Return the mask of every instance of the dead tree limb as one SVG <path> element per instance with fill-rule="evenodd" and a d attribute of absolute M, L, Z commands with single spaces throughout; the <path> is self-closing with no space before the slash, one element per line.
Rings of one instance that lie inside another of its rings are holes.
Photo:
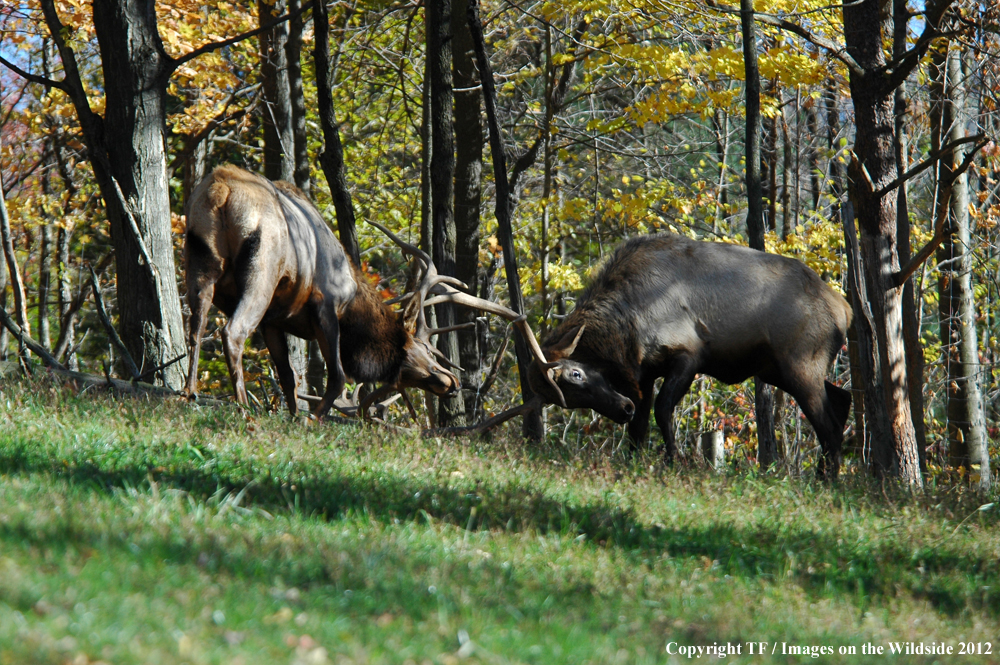
<path fill-rule="evenodd" d="M 139 370 L 112 323 L 104 305 L 103 297 L 98 283 L 96 274 L 92 268 L 90 268 L 91 283 L 93 291 L 98 314 L 101 321 L 108 333 L 109 337 L 114 345 L 122 355 L 127 368 L 133 380 L 138 380 L 140 376 Z"/>
<path fill-rule="evenodd" d="M 518 416 L 526 415 L 542 408 L 543 403 L 540 397 L 536 396 L 530 400 L 490 418 L 474 426 L 434 428 L 421 430 L 421 435 L 425 437 L 444 436 L 481 435 Z"/>

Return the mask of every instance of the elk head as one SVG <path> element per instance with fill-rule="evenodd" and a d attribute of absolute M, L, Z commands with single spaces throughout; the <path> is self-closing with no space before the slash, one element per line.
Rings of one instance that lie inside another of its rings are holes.
<path fill-rule="evenodd" d="M 635 402 L 613 388 L 599 367 L 591 363 L 571 359 L 586 328 L 585 324 L 574 328 L 570 327 L 559 336 L 557 328 L 556 343 L 547 347 L 547 353 L 540 351 L 541 359 L 537 358 L 528 369 L 528 380 L 533 390 L 549 403 L 555 403 L 567 408 L 589 408 L 621 424 L 630 421 L 635 411 Z M 545 361 L 545 355 L 550 359 Z"/>
<path fill-rule="evenodd" d="M 407 253 L 413 255 L 418 262 L 418 272 L 422 275 L 413 292 L 388 302 L 408 301 L 402 315 L 403 323 L 408 338 L 404 346 L 405 354 L 396 388 L 414 387 L 426 390 L 440 396 L 454 395 L 460 388 L 460 380 L 449 369 L 461 369 L 445 357 L 443 353 L 431 343 L 430 338 L 440 332 L 445 332 L 454 328 L 432 328 L 427 325 L 424 309 L 427 295 L 437 285 L 443 283 L 462 285 L 459 281 L 450 277 L 439 275 L 430 257 L 417 247 L 404 241 L 378 222 L 368 221 L 388 236 Z"/>

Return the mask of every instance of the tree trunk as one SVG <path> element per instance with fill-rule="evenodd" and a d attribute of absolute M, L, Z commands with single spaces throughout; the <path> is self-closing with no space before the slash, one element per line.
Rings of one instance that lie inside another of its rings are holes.
<path fill-rule="evenodd" d="M 892 92 L 883 84 L 880 72 L 885 63 L 878 0 L 863 0 L 844 7 L 843 16 L 847 50 L 864 72 L 850 72 L 850 86 L 856 121 L 855 153 L 858 161 L 852 164 L 850 189 L 855 206 L 860 233 L 857 241 L 856 268 L 858 279 L 854 305 L 856 317 L 865 321 L 858 326 L 861 372 L 865 381 L 867 425 L 871 430 L 875 473 L 879 476 L 897 476 L 906 483 L 917 486 L 922 484 L 915 436 L 911 416 L 905 368 L 905 346 L 902 330 L 902 289 L 893 285 L 893 273 L 899 270 L 895 190 L 880 192 L 897 177 L 893 146 L 895 133 Z"/>
<path fill-rule="evenodd" d="M 809 179 L 811 207 L 814 212 L 818 213 L 821 190 L 820 181 L 820 156 L 817 148 L 818 126 L 816 102 L 813 98 L 808 98 L 806 102 L 806 126 L 809 139 Z"/>
<path fill-rule="evenodd" d="M 16 258 L 9 218 L 3 195 L 2 180 L 0 180 L 0 237 L 13 291 L 17 324 L 26 335 L 30 335 L 30 326 L 27 313 L 26 297 L 24 286 Z"/>
<path fill-rule="evenodd" d="M 430 74 L 431 130 L 432 151 L 430 169 L 432 223 L 433 229 L 433 260 L 440 274 L 455 276 L 456 233 L 454 213 L 455 143 L 453 117 L 451 0 L 429 0 L 426 5 L 428 30 L 427 37 L 427 56 Z M 462 393 L 452 397 L 440 397 L 439 402 L 439 426 L 464 425 Z M 456 332 L 438 334 L 437 346 L 449 361 L 457 361 L 459 356 Z M 455 304 L 447 303 L 436 306 L 437 324 L 440 328 L 456 324 Z"/>
<path fill-rule="evenodd" d="M 49 214 L 45 212 L 44 220 L 40 229 L 39 258 L 39 269 L 37 291 L 37 341 L 47 349 L 51 349 L 51 338 L 49 316 L 49 302 L 51 289 L 52 261 L 52 255 L 54 251 L 53 234 L 54 221 Z M 51 200 L 52 191 L 51 186 L 51 169 L 46 169 L 42 176 L 42 187 L 47 199 Z"/>
<path fill-rule="evenodd" d="M 491 67 L 486 50 L 479 10 L 479 0 L 468 0 L 468 18 L 482 83 L 484 104 L 486 112 L 494 170 L 496 190 L 496 214 L 498 225 L 498 236 L 503 253 L 505 270 L 510 297 L 510 306 L 515 312 L 524 313 L 524 307 L 518 273 L 517 258 L 513 241 L 512 222 L 513 194 L 510 189 L 507 173 L 507 162 L 502 140 L 496 106 L 496 95 Z M 519 334 L 515 337 L 515 349 L 519 370 L 519 379 L 523 402 L 529 402 L 534 396 L 527 379 L 527 369 L 532 360 L 526 340 Z M 544 435 L 544 426 L 540 409 L 524 415 L 522 431 L 525 437 L 534 440 L 541 440 Z"/>
<path fill-rule="evenodd" d="M 324 138 L 324 148 L 319 158 L 325 176 L 330 188 L 336 214 L 339 237 L 347 255 L 360 267 L 360 253 L 357 237 L 355 215 L 346 176 L 342 144 L 333 106 L 332 88 L 334 83 L 330 66 L 329 33 L 329 20 L 324 0 L 313 0 L 313 20 L 315 36 L 314 51 L 319 116 Z"/>
<path fill-rule="evenodd" d="M 968 182 L 966 172 L 954 177 L 953 170 L 965 157 L 965 146 L 959 146 L 942 157 L 938 170 L 938 206 L 950 200 L 950 222 L 956 233 L 947 237 L 938 251 L 940 335 L 947 374 L 947 400 L 949 463 L 956 468 L 962 467 L 969 471 L 974 463 L 980 465 L 980 481 L 984 487 L 989 488 L 990 476 L 982 398 L 979 382 L 980 367 L 971 275 L 972 267 Z M 932 89 L 937 98 L 931 121 L 941 129 L 933 132 L 937 147 L 966 138 L 967 123 L 965 75 L 962 68 L 961 46 L 952 43 L 932 56 L 936 81 Z M 950 181 L 950 197 L 943 191 Z"/>
<path fill-rule="evenodd" d="M 914 291 L 914 280 L 912 276 L 903 286 L 902 300 L 903 316 L 903 332 L 905 343 L 910 406 L 921 472 L 926 472 L 926 431 L 924 421 L 923 387 L 924 367 L 923 347 L 920 341 L 920 325 Z M 904 82 L 894 92 L 894 107 L 896 138 L 894 144 L 897 172 L 902 173 L 908 169 L 906 154 L 906 122 L 907 102 Z M 900 263 L 905 266 L 911 255 L 911 227 L 908 215 L 907 186 L 905 182 L 899 186 L 897 193 L 897 239 Z M 894 0 L 893 25 L 893 59 L 901 59 L 906 49 L 906 32 L 909 15 L 905 0 Z"/>
<path fill-rule="evenodd" d="M 789 134 L 785 106 L 783 102 L 779 121 L 782 139 L 782 149 L 781 204 L 782 222 L 780 230 L 780 236 L 782 240 L 786 240 L 794 227 L 790 181 L 793 169 L 793 150 L 797 150 L 797 146 L 792 146 Z"/>
<path fill-rule="evenodd" d="M 483 131 L 481 115 L 482 97 L 475 66 L 473 45 L 467 18 L 467 0 L 454 0 L 452 19 L 453 49 L 453 70 L 455 91 L 454 122 L 456 145 L 456 162 L 454 196 L 454 208 L 456 235 L 455 276 L 470 287 L 475 294 L 480 278 L 479 258 L 481 197 L 482 189 Z M 458 331 L 458 359 L 462 368 L 461 379 L 466 420 L 471 423 L 479 419 L 480 414 L 474 413 L 475 405 L 481 403 L 479 392 L 482 380 L 478 331 L 473 327 Z M 469 308 L 459 308 L 456 312 L 458 324 L 477 321 L 477 312 Z"/>
<path fill-rule="evenodd" d="M 295 140 L 292 123 L 292 107 L 287 46 L 289 28 L 286 22 L 259 34 L 260 72 L 265 101 L 262 112 L 262 122 L 264 138 L 264 176 L 271 180 L 284 180 L 291 183 L 295 181 Z M 258 0 L 259 23 L 263 26 L 286 12 L 286 0 Z"/>
<path fill-rule="evenodd" d="M 431 177 L 431 163 L 433 148 L 432 142 L 431 87 L 430 59 L 425 57 L 422 92 L 421 127 L 421 177 L 420 186 L 421 190 L 420 233 L 421 249 L 430 256 L 433 256 L 434 236 Z M 437 426 L 438 400 L 436 395 L 425 391 L 424 398 L 429 421 L 432 427 Z M 427 324 L 433 328 L 437 325 L 436 309 L 432 308 L 426 312 Z M 427 14 L 425 10 L 425 31 L 427 31 Z"/>
<path fill-rule="evenodd" d="M 728 204 L 727 167 L 729 143 L 729 117 L 724 109 L 718 107 L 713 111 L 712 123 L 716 146 L 716 157 L 719 170 L 718 183 L 717 206 L 713 226 L 713 231 L 718 232 L 720 222 L 726 213 L 726 208 Z"/>
<path fill-rule="evenodd" d="M 288 11 L 296 14 L 288 23 L 288 38 L 286 44 L 286 58 L 288 65 L 288 73 L 291 109 L 291 123 L 293 139 L 293 158 L 294 182 L 308 197 L 311 193 L 310 165 L 308 157 L 306 125 L 306 105 L 304 97 L 301 61 L 302 37 L 304 26 L 304 14 L 296 12 L 306 0 L 288 0 Z"/>
<path fill-rule="evenodd" d="M 0 307 L 6 311 L 7 300 L 8 274 L 6 267 L 6 262 L 4 259 L 4 265 L 0 265 Z M 9 340 L 9 332 L 5 326 L 0 326 L 0 360 L 7 360 Z M 2 242 L 0 242 L 0 253 L 6 255 L 2 246 Z M 5 204 L 0 203 L 0 205 L 4 205 L 5 209 Z"/>
<path fill-rule="evenodd" d="M 762 128 L 763 134 L 763 143 L 761 155 L 764 181 L 762 188 L 762 196 L 767 202 L 767 215 L 764 220 L 765 229 L 776 230 L 777 224 L 777 117 L 773 115 Z M 775 80 L 770 83 L 771 94 L 780 94 Z"/>
<path fill-rule="evenodd" d="M 65 321 L 66 331 L 60 330 L 60 337 L 66 336 L 68 344 L 68 349 L 72 349 L 75 341 L 75 317 L 66 321 L 65 317 L 71 306 L 72 296 L 72 288 L 70 276 L 70 247 L 71 231 L 65 228 L 60 228 L 57 237 L 58 254 L 57 267 L 57 276 L 59 285 L 58 304 L 60 321 Z M 74 371 L 79 369 L 78 355 L 74 352 L 69 354 L 63 361 L 67 368 Z"/>
<path fill-rule="evenodd" d="M 292 183 L 296 182 L 296 154 L 295 133 L 293 127 L 293 107 L 289 57 L 289 23 L 282 23 L 259 35 L 260 65 L 264 101 L 262 122 L 264 141 L 264 176 L 271 180 L 282 180 Z M 301 385 L 307 373 L 306 341 L 286 333 L 289 362 L 296 375 L 297 384 Z M 286 0 L 258 0 L 259 21 L 262 25 L 272 21 L 285 13 L 288 8 Z M 300 408 L 309 408 L 303 401 Z M 302 89 L 300 84 L 298 91 L 301 98 Z M 304 101 L 299 102 L 304 108 Z"/>
<path fill-rule="evenodd" d="M 108 211 L 112 241 L 115 247 L 119 325 L 122 339 L 141 373 L 186 353 L 173 253 L 165 153 L 165 55 L 157 30 L 154 6 L 150 0 L 95 0 L 93 7 L 95 28 L 102 56 L 106 101 L 102 136 L 90 147 L 97 177 Z M 181 365 L 176 363 L 161 372 L 167 386 L 179 387 L 184 379 Z"/>
<path fill-rule="evenodd" d="M 760 86 L 757 58 L 753 0 L 741 0 L 741 21 L 746 81 L 746 174 L 748 197 L 747 227 L 750 247 L 765 252 L 765 229 L 763 214 L 760 149 L 761 145 Z M 755 412 L 758 436 L 758 463 L 761 469 L 766 469 L 777 461 L 777 443 L 774 432 L 774 388 L 754 376 L 755 398 Z"/>

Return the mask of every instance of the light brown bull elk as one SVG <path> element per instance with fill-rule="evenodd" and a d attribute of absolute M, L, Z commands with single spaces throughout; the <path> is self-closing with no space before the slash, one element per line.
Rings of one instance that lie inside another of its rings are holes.
<path fill-rule="evenodd" d="M 433 284 L 442 282 L 430 262 L 411 302 L 400 316 L 383 300 L 363 272 L 350 261 L 338 240 L 307 196 L 289 183 L 271 181 L 232 165 L 220 166 L 197 187 L 189 204 L 185 242 L 186 281 L 191 312 L 189 332 L 190 365 L 185 393 L 196 395 L 200 349 L 210 305 L 214 303 L 229 319 L 222 330 L 224 353 L 237 402 L 247 404 L 242 364 L 243 346 L 248 335 L 259 326 L 275 367 L 289 408 L 295 415 L 297 378 L 289 362 L 285 333 L 318 342 L 328 370 L 326 390 L 314 412 L 321 417 L 327 413 L 349 377 L 358 382 L 381 382 L 397 388 L 416 387 L 444 396 L 459 390 L 459 379 L 438 361 L 439 352 L 428 340 L 436 331 L 427 326 L 423 314 L 423 301 Z"/>

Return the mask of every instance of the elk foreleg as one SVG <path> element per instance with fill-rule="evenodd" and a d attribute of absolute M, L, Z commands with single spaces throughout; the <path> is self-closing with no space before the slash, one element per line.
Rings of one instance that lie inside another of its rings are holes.
<path fill-rule="evenodd" d="M 288 407 L 292 416 L 297 415 L 298 409 L 296 387 L 297 389 L 297 377 L 290 363 L 287 339 L 284 332 L 277 328 L 269 325 L 263 325 L 261 331 L 272 361 L 277 372 L 280 385 Z"/>
<path fill-rule="evenodd" d="M 327 366 L 327 383 L 325 392 L 322 400 L 314 412 L 317 417 L 322 418 L 326 415 L 336 399 L 343 390 L 346 379 L 340 357 L 339 334 L 339 323 L 334 305 L 330 302 L 325 302 L 317 306 L 315 330 L 317 341 Z"/>
<path fill-rule="evenodd" d="M 694 358 L 687 356 L 675 358 L 655 400 L 654 413 L 657 424 L 660 428 L 664 439 L 664 459 L 668 464 L 673 462 L 677 451 L 674 428 L 673 413 L 675 407 L 688 391 L 695 376 L 697 363 Z"/>
<path fill-rule="evenodd" d="M 191 312 L 189 327 L 188 347 L 189 351 L 189 366 L 187 383 L 183 392 L 189 397 L 194 397 L 197 393 L 198 369 L 201 345 L 207 323 L 208 313 L 214 294 L 214 282 L 204 286 L 188 284 L 188 295 Z"/>
<path fill-rule="evenodd" d="M 643 380 L 640 385 L 641 397 L 635 404 L 635 412 L 627 427 L 630 443 L 629 448 L 632 453 L 647 442 L 650 422 L 650 413 L 653 402 L 653 397 L 655 382 L 655 377 L 651 380 Z"/>

